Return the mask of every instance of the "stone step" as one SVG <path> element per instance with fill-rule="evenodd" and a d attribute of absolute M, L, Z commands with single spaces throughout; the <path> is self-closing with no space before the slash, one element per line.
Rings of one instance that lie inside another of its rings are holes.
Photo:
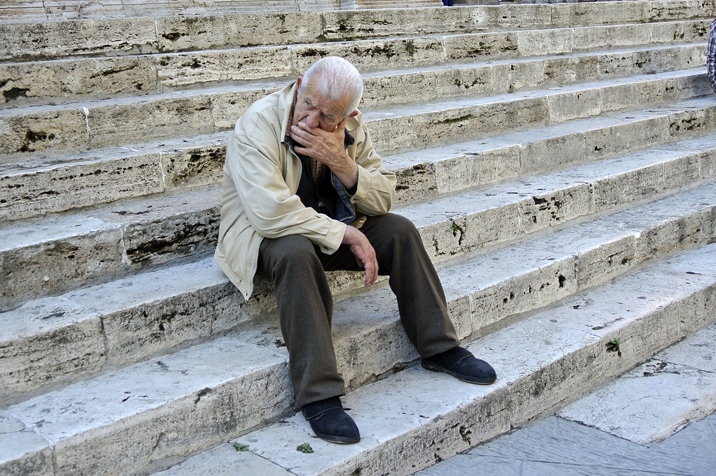
<path fill-rule="evenodd" d="M 673 105 L 564 123 L 527 132 L 523 131 L 456 143 L 451 146 L 424 148 L 418 155 L 413 152 L 383 156 L 386 166 L 398 174 L 397 202 L 402 203 L 515 177 L 586 160 L 595 160 L 612 155 L 688 137 L 696 132 L 707 133 L 713 129 L 716 104 L 709 97 L 684 101 Z M 121 147 L 65 157 L 59 156 L 40 164 L 30 161 L 0 165 L 0 219 L 15 220 L 151 194 L 170 193 L 201 187 L 212 187 L 221 184 L 226 134 L 219 133 L 127 148 Z M 555 149 L 561 161 L 553 162 Z M 646 91 L 641 97 L 651 97 Z M 657 90 L 653 95 L 665 93 Z"/>
<path fill-rule="evenodd" d="M 345 399 L 362 430 L 362 443 L 347 447 L 332 446 L 310 437 L 307 424 L 298 415 L 240 437 L 236 442 L 248 445 L 249 452 L 298 474 L 345 474 L 357 470 L 369 473 L 406 474 L 521 425 L 540 414 L 554 410 L 650 357 L 654 353 L 713 321 L 712 305 L 716 288 L 715 245 L 709 245 L 568 300 L 563 304 L 486 336 L 469 346 L 476 354 L 491 359 L 501 379 L 490 387 L 471 386 L 413 367 L 350 393 Z M 290 413 L 291 402 L 285 352 L 275 340 L 275 331 L 251 333 L 247 331 L 166 355 L 12 405 L 2 412 L 8 432 L 3 433 L 3 469 L 52 468 L 59 473 L 91 473 L 114 474 L 157 469 Z M 375 348 L 405 347 L 395 316 L 386 320 L 383 303 L 391 299 L 383 288 L 385 295 L 341 301 L 345 309 L 337 309 L 335 337 L 341 362 L 347 349 L 351 358 L 341 371 L 350 375 L 366 362 L 384 359 L 389 351 L 375 352 Z M 311 455 L 294 454 L 296 447 L 309 441 L 315 452 Z M 610 342 L 618 342 L 620 354 L 611 351 Z M 209 465 L 221 460 L 211 453 Z M 467 281 L 463 275 L 457 279 L 464 286 Z"/>
<path fill-rule="evenodd" d="M 547 418 L 539 420 L 442 462 L 413 474 L 417 476 L 459 476 L 476 472 L 512 476 L 528 474 L 609 474 L 615 471 L 637 474 L 679 474 L 700 475 L 711 474 L 716 459 L 708 456 L 714 444 L 713 427 L 716 417 L 716 367 L 716 325 L 711 324 L 657 354 L 646 362 Z"/>
<path fill-rule="evenodd" d="M 0 60 L 19 61 L 102 55 L 113 56 L 140 54 L 177 52 L 193 50 L 234 48 L 263 45 L 294 44 L 389 37 L 494 31 L 500 29 L 592 26 L 597 27 L 622 23 L 652 23 L 713 17 L 716 12 L 714 5 L 674 0 L 659 2 L 610 2 L 576 3 L 427 9 L 394 9 L 374 11 L 302 11 L 289 14 L 262 12 L 243 14 L 228 13 L 182 16 L 177 15 L 125 18 L 99 18 L 47 22 L 44 18 L 36 22 L 0 22 Z"/>
<path fill-rule="evenodd" d="M 473 305 L 472 318 L 455 318 L 461 337 L 481 334 L 500 323 L 501 319 L 540 307 L 573 292 L 580 291 L 625 272 L 648 258 L 703 242 L 715 236 L 716 181 L 658 202 L 541 238 L 534 238 L 569 223 L 577 223 L 632 203 L 698 183 L 700 175 L 716 175 L 716 137 L 710 137 L 711 150 L 700 144 L 707 140 L 679 143 L 669 151 L 656 149 L 533 179 L 502 185 L 398 210 L 417 224 L 427 250 L 435 262 L 442 263 L 493 247 L 511 242 L 532 239 L 529 244 L 515 246 L 549 253 L 556 239 L 567 258 L 548 263 L 511 248 L 479 259 L 479 267 L 492 269 L 482 297 L 464 298 L 461 286 L 475 286 L 477 282 L 462 283 L 463 273 L 458 278 L 443 277 L 447 295 L 457 295 L 450 305 L 455 317 Z M 269 285 L 259 284 L 256 295 L 246 303 L 216 268 L 209 257 L 194 263 L 178 264 L 50 298 L 39 299 L 0 314 L 4 336 L 0 349 L 7 349 L 1 388 L 6 389 L 0 399 L 11 399 L 106 369 L 125 365 L 191 342 L 216 336 L 243 324 L 265 320 L 275 307 Z M 333 275 L 333 290 L 358 289 L 362 278 L 359 272 Z M 541 261 L 537 275 L 530 263 L 527 279 L 511 276 L 522 265 L 503 265 L 506 255 L 531 263 Z M 376 370 L 354 379 L 359 383 L 386 370 Z M 13 276 L 14 280 L 30 285 L 35 276 Z"/>
<path fill-rule="evenodd" d="M 170 0 L 146 2 L 142 1 L 125 1 L 121 2 L 65 0 L 48 1 L 28 0 L 6 0 L 0 7 L 0 18 L 7 21 L 51 21 L 80 19 L 131 18 L 147 15 L 157 15 L 161 16 L 174 15 L 178 16 L 211 14 L 218 15 L 239 12 L 273 12 L 296 13 L 308 11 L 396 8 L 425 8 L 442 6 L 441 0 L 406 0 L 402 1 L 376 0 L 272 0 L 268 1 L 250 0 Z"/>
<path fill-rule="evenodd" d="M 716 354 L 716 325 L 711 325 L 656 355 L 648 361 L 558 412 L 558 416 L 566 420 L 577 422 L 627 440 L 644 445 L 664 440 L 682 429 L 692 421 L 699 420 L 716 411 L 716 369 L 714 365 Z"/>
<path fill-rule="evenodd" d="M 183 89 L 245 81 L 263 81 L 298 76 L 320 57 L 330 55 L 342 56 L 351 61 L 363 73 L 388 69 L 427 67 L 442 64 L 528 58 L 545 55 L 568 54 L 600 49 L 667 46 L 675 44 L 702 42 L 706 40 L 710 23 L 707 19 L 686 21 L 595 27 L 583 27 L 442 35 L 267 46 L 132 56 L 68 59 L 22 63 L 0 63 L 0 106 L 10 107 L 103 98 L 141 96 Z M 703 63 L 703 46 L 700 57 L 694 54 L 692 67 Z M 633 65 L 621 57 L 621 64 Z M 649 60 L 639 58 L 637 65 Z M 608 71 L 603 71 L 601 76 L 608 77 Z"/>
<path fill-rule="evenodd" d="M 525 91 L 518 95 L 506 93 L 485 97 L 458 97 L 408 105 L 383 104 L 384 109 L 366 112 L 364 117 L 371 128 L 371 136 L 376 148 L 381 154 L 419 148 L 493 134 L 500 131 L 530 128 L 606 113 L 657 105 L 710 93 L 710 86 L 701 68 L 572 84 L 540 90 Z M 148 141 L 211 133 L 233 128 L 236 119 L 250 103 L 267 91 L 252 89 L 245 97 L 234 91 L 205 95 L 175 93 L 150 102 L 127 98 L 59 106 L 37 106 L 15 109 L 0 110 L 0 120 L 5 126 L 0 132 L 0 164 L 11 164 L 28 159 L 47 160 L 58 154 L 120 146 L 134 147 Z M 375 91 L 375 101 L 385 98 L 389 93 Z M 426 88 L 421 83 L 405 89 L 413 91 Z M 447 74 L 440 84 L 455 83 Z M 495 122 L 483 121 L 485 117 L 493 118 Z M 439 86 L 434 93 L 440 95 Z"/>
<path fill-rule="evenodd" d="M 219 223 L 220 188 L 214 187 L 152 198 L 118 202 L 73 213 L 5 223 L 0 229 L 0 261 L 5 279 L 0 284 L 0 309 L 15 306 L 24 299 L 75 288 L 86 281 L 90 283 L 213 250 Z M 558 130 L 550 128 L 528 134 L 500 136 L 491 142 L 458 145 L 457 149 L 437 150 L 433 156 L 419 157 L 413 165 L 391 161 L 386 162 L 402 176 L 399 187 L 404 185 L 406 198 L 418 199 L 433 196 L 435 191 L 423 170 L 435 168 L 435 182 L 447 192 L 474 184 L 470 178 L 485 182 L 511 177 L 516 172 L 535 173 L 555 166 L 549 162 L 553 150 L 560 150 L 574 162 L 611 156 L 624 149 L 631 150 L 669 141 L 673 135 L 685 139 L 705 132 L 716 123 L 712 118 L 716 107 L 710 98 L 689 101 L 641 116 L 616 117 L 612 122 L 602 118 Z M 525 190 L 519 183 L 494 186 L 472 194 L 476 207 L 457 223 L 451 218 L 459 214 L 441 215 L 445 231 L 473 220 L 500 220 L 508 218 L 511 225 L 500 225 L 499 240 L 518 236 L 567 218 L 601 211 L 654 193 L 668 193 L 689 184 L 689 180 L 709 179 L 714 173 L 711 156 L 714 145 L 711 135 L 693 141 L 661 146 L 647 152 L 654 164 L 643 178 L 635 179 L 620 165 L 616 184 L 631 192 L 600 197 L 588 189 L 601 183 L 610 169 L 605 163 L 584 166 L 592 175 L 565 183 L 548 182 L 545 189 Z M 539 198 L 550 192 L 562 195 L 578 193 L 569 187 L 576 187 L 581 200 L 555 211 L 559 198 L 526 208 L 525 198 L 515 194 L 531 192 Z M 421 210 L 444 205 L 452 211 L 454 198 L 449 198 L 405 208 L 419 221 L 426 215 Z M 683 168 L 664 177 L 659 160 Z M 482 236 L 476 243 L 471 239 L 469 246 L 484 246 L 497 238 Z M 434 238 L 424 237 L 430 250 L 434 239 L 453 241 L 455 237 L 438 235 Z M 638 152 L 624 158 L 628 166 L 643 160 Z M 435 252 L 442 256 L 460 251 L 451 246 Z M 473 167 L 471 161 L 484 159 L 488 163 Z M 490 196 L 489 202 L 479 197 L 480 192 Z M 489 173 L 495 161 L 499 171 Z M 525 220 L 534 221 L 534 226 L 526 227 Z M 568 149 L 569 143 L 577 144 L 575 150 Z M 632 137 L 632 131 L 638 131 L 638 138 Z M 532 154 L 522 156 L 522 149 Z M 525 136 L 532 140 L 523 144 Z M 468 146 L 477 146 L 474 153 Z M 570 165 L 567 158 L 562 166 Z M 554 212 L 555 219 L 547 219 Z"/>
<path fill-rule="evenodd" d="M 376 474 L 407 475 L 523 425 L 538 416 L 552 412 L 647 359 L 655 353 L 714 321 L 713 304 L 716 297 L 716 244 L 652 266 L 642 271 L 579 296 L 472 343 L 467 348 L 493 362 L 498 374 L 497 383 L 487 387 L 459 383 L 446 374 L 430 374 L 416 365 L 352 392 L 343 399 L 362 432 L 361 443 L 349 446 L 334 445 L 315 438 L 300 413 L 249 433 L 171 468 L 160 475 L 217 474 L 231 467 L 240 467 L 250 473 L 283 475 Z M 300 451 L 300 447 L 307 444 L 312 451 Z"/>

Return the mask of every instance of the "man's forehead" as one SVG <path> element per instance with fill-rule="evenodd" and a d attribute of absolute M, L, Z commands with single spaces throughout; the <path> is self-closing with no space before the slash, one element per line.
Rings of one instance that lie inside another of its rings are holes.
<path fill-rule="evenodd" d="M 346 108 L 348 103 L 348 99 L 329 99 L 324 97 L 319 88 L 315 87 L 312 81 L 307 84 L 305 91 L 305 95 L 311 102 L 313 106 L 320 106 L 329 111 L 340 115 Z"/>

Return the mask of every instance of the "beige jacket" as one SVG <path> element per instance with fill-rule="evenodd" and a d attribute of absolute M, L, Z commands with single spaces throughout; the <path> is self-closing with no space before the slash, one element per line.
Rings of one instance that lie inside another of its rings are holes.
<path fill-rule="evenodd" d="M 260 244 L 263 238 L 276 238 L 293 234 L 301 234 L 313 241 L 324 253 L 331 254 L 337 250 L 343 238 L 346 225 L 304 206 L 296 194 L 302 171 L 301 161 L 284 142 L 290 120 L 289 116 L 296 88 L 295 83 L 254 103 L 239 119 L 227 145 L 227 153 L 224 169 L 223 193 L 218 245 L 213 259 L 248 300 L 253 290 L 253 279 L 256 272 Z M 346 151 L 360 165 L 357 190 L 352 199 L 358 219 L 352 224 L 358 227 L 369 216 L 381 215 L 389 212 L 395 193 L 395 176 L 385 169 L 379 156 L 374 149 L 361 114 L 346 121 L 346 128 L 356 141 Z"/>

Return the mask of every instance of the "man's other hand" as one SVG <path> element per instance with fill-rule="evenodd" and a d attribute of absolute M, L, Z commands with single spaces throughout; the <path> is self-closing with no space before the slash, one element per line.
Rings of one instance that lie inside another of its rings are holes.
<path fill-rule="evenodd" d="M 348 244 L 352 253 L 353 253 L 359 266 L 365 268 L 365 278 L 364 282 L 365 286 L 370 286 L 375 282 L 378 276 L 378 265 L 374 249 L 365 235 L 356 228 L 348 225 L 342 241 L 343 244 Z"/>

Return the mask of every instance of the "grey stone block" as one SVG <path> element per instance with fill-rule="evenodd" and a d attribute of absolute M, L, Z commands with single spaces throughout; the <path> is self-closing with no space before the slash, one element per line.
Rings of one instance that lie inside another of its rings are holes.
<path fill-rule="evenodd" d="M 110 146 L 139 143 L 147 139 L 161 139 L 183 134 L 204 134 L 214 132 L 215 130 L 211 114 L 211 105 L 208 97 L 195 97 L 186 99 L 176 99 L 165 101 L 159 101 L 143 104 L 135 104 L 132 108 L 110 106 L 106 107 L 93 108 L 87 117 L 91 146 L 96 149 Z"/>
<path fill-rule="evenodd" d="M 47 298 L 26 304 L 12 311 L 0 313 L 4 329 L 1 355 L 4 363 L 0 378 L 3 388 L 1 401 L 5 401 L 11 396 L 25 395 L 39 387 L 60 383 L 71 383 L 78 375 L 97 373 L 106 361 L 106 346 L 103 338 L 102 321 L 97 313 L 90 312 L 71 301 L 55 298 Z"/>
<path fill-rule="evenodd" d="M 34 422 L 35 431 L 40 430 L 52 443 L 56 468 L 63 472 L 86 471 L 114 474 L 123 473 L 130 467 L 138 468 L 169 457 L 184 456 L 224 441 L 226 437 L 259 424 L 266 419 L 278 417 L 277 410 L 287 408 L 290 403 L 288 376 L 285 370 L 285 358 L 254 346 L 247 346 L 230 339 L 221 339 L 200 349 L 192 349 L 112 373 L 105 381 L 80 383 L 66 389 L 60 394 L 51 394 L 10 407 L 8 414 Z M 186 425 L 186 415 L 192 415 L 192 425 Z M 61 407 L 73 410 L 69 412 L 57 411 Z M 262 401 L 260 405 L 240 403 Z"/>
<path fill-rule="evenodd" d="M 145 56 L 128 57 L 91 59 L 75 61 L 17 63 L 0 65 L 0 75 L 3 79 L 3 85 L 0 89 L 0 105 L 7 107 L 30 104 L 41 104 L 49 99 L 59 102 L 65 102 L 78 97 L 90 99 L 157 93 L 157 71 L 153 59 Z"/>
<path fill-rule="evenodd" d="M 89 132 L 87 128 L 85 115 L 81 109 L 68 109 L 53 107 L 47 107 L 19 116 L 3 114 L 0 110 L 0 155 L 0 163 L 8 163 L 12 157 L 22 154 L 68 149 L 86 149 L 89 145 Z"/>
<path fill-rule="evenodd" d="M 192 50 L 214 49 L 228 47 L 244 47 L 270 44 L 307 43 L 315 42 L 323 33 L 323 17 L 329 12 L 295 12 L 289 15 L 257 12 L 253 13 L 182 17 L 176 16 L 157 18 L 156 24 L 158 47 L 161 52 L 174 52 Z"/>
<path fill-rule="evenodd" d="M 14 228 L 10 230 L 5 230 L 0 261 L 1 274 L 3 278 L 0 288 L 0 296 L 4 299 L 11 298 L 29 293 L 41 293 L 51 289 L 61 289 L 73 283 L 119 271 L 124 267 L 122 260 L 121 229 L 93 219 L 78 217 L 69 217 L 68 219 L 45 220 L 36 226 Z"/>
<path fill-rule="evenodd" d="M 50 446 L 43 437 L 29 430 L 23 422 L 3 412 L 0 415 L 0 464 L 0 471 L 4 474 L 21 474 L 54 475 L 54 470 L 52 464 L 52 454 Z"/>
<path fill-rule="evenodd" d="M 29 58 L 48 58 L 78 55 L 87 55 L 108 54 L 112 55 L 146 53 L 156 49 L 156 31 L 152 18 L 117 19 L 88 19 L 60 22 L 44 22 L 28 23 L 24 22 L 10 23 L 0 23 L 0 36 L 4 39 L 0 53 L 0 58 L 18 60 Z"/>

